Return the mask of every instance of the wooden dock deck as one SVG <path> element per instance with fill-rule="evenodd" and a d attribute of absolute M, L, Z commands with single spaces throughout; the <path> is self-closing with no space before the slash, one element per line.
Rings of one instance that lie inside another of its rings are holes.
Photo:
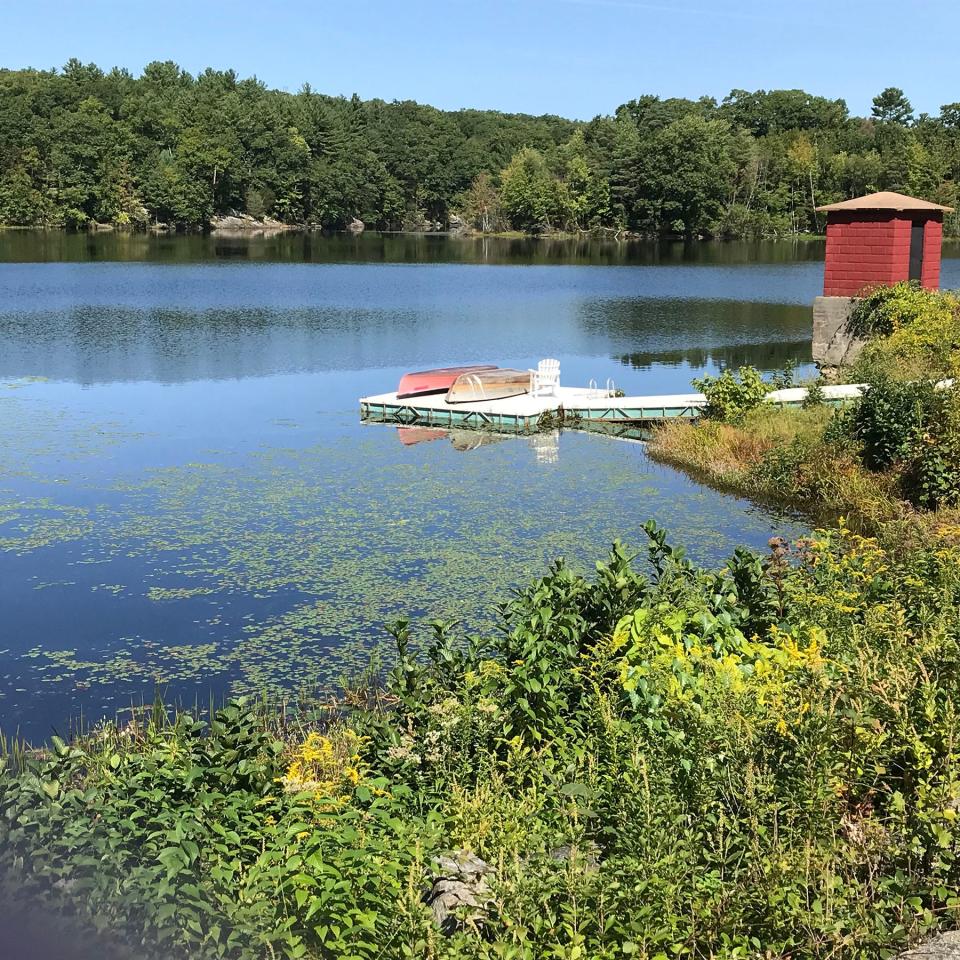
<path fill-rule="evenodd" d="M 570 427 L 610 424 L 650 424 L 673 418 L 696 419 L 707 402 L 702 393 L 619 397 L 612 397 L 604 390 L 558 386 L 554 395 L 534 397 L 527 394 L 506 399 L 463 404 L 447 404 L 444 393 L 400 400 L 395 392 L 360 398 L 360 412 L 363 420 L 402 424 L 487 429 L 505 432 L 530 433 L 561 424 Z M 859 397 L 861 390 L 859 384 L 823 387 L 824 401 L 834 406 Z M 781 406 L 799 406 L 806 395 L 806 388 L 789 388 L 768 393 L 766 401 Z"/>

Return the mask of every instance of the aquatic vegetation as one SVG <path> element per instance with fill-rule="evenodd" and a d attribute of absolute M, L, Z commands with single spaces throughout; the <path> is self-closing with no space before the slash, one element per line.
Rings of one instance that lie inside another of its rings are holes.
<path fill-rule="evenodd" d="M 398 653 L 376 701 L 358 696 L 355 706 L 280 712 L 251 701 L 229 704 L 207 724 L 186 713 L 170 717 L 161 705 L 40 751 L 12 750 L 0 773 L 0 830 L 12 883 L 32 894 L 55 889 L 88 921 L 151 957 L 433 957 L 444 960 L 555 956 L 871 957 L 884 955 L 958 919 L 960 822 L 955 810 L 960 780 L 960 543 L 902 554 L 842 527 L 791 543 L 775 537 L 766 556 L 738 549 L 719 570 L 697 567 L 652 523 L 642 562 L 618 543 L 590 580 L 560 562 L 504 603 L 495 628 L 467 643 L 451 625 L 437 621 L 419 645 L 404 621 L 391 626 Z M 422 897 L 434 877 L 433 859 L 452 849 L 470 850 L 490 865 L 487 899 L 442 935 Z"/>
<path fill-rule="evenodd" d="M 78 656 L 78 651 L 73 649 L 56 649 L 52 650 L 35 647 L 23 654 L 24 657 L 40 661 L 36 667 L 41 683 L 59 683 L 69 678 L 74 679 L 81 678 L 84 683 L 96 682 L 118 684 L 139 679 L 142 675 L 143 666 L 126 650 L 100 660 L 85 660 Z M 154 674 L 157 680 L 161 679 L 160 674 Z"/>
<path fill-rule="evenodd" d="M 215 593 L 215 589 L 211 587 L 180 587 L 166 588 L 153 586 L 149 588 L 146 595 L 151 600 L 158 601 L 187 599 L 192 597 L 208 595 Z"/>
<path fill-rule="evenodd" d="M 495 600 L 559 554 L 578 568 L 586 568 L 593 545 L 608 542 L 648 512 L 683 513 L 686 532 L 701 557 L 717 557 L 737 541 L 735 529 L 715 523 L 716 512 L 731 507 L 683 480 L 662 474 L 637 445 L 618 446 L 605 439 L 565 434 L 562 459 L 548 471 L 535 469 L 527 441 L 510 440 L 460 454 L 453 450 L 413 459 L 394 446 L 391 430 L 351 427 L 351 434 L 301 446 L 263 446 L 245 455 L 193 456 L 187 462 L 71 481 L 59 495 L 84 507 L 65 506 L 36 498 L 29 529 L 19 500 L 0 500 L 0 515 L 20 518 L 9 526 L 24 557 L 45 544 L 57 548 L 57 576 L 46 575 L 35 582 L 112 599 L 129 609 L 127 635 L 106 635 L 69 656 L 64 651 L 78 646 L 71 638 L 45 637 L 42 654 L 23 663 L 52 690 L 58 683 L 96 703 L 127 704 L 133 691 L 149 698 L 154 683 L 172 684 L 192 704 L 198 682 L 240 693 L 335 687 L 341 676 L 365 664 L 386 637 L 381 625 L 396 616 L 458 619 L 477 632 L 493 626 Z M 523 488 L 506 494 L 486 480 L 491 474 L 524 476 Z M 9 681 L 22 687 L 31 674 L 18 670 Z M 771 527 L 744 514 L 764 538 Z M 596 471 L 597 448 L 603 451 L 604 470 Z M 678 482 L 684 491 L 682 504 L 673 493 Z"/>
<path fill-rule="evenodd" d="M 86 509 L 61 505 L 48 498 L 36 498 L 31 500 L 0 502 L 0 551 L 23 554 L 55 544 L 80 539 L 90 534 L 94 526 Z"/>

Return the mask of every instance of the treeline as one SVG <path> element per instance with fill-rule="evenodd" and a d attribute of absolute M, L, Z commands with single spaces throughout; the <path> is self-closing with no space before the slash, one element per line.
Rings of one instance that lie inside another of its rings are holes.
<path fill-rule="evenodd" d="M 196 229 L 231 211 L 338 230 L 357 218 L 379 229 L 440 229 L 457 222 L 482 231 L 599 231 L 696 236 L 786 236 L 823 229 L 815 205 L 886 188 L 955 205 L 960 171 L 960 103 L 945 104 L 937 117 L 915 113 L 902 91 L 890 87 L 875 98 L 871 117 L 851 117 L 845 103 L 798 91 L 733 91 L 720 102 L 644 96 L 588 122 L 475 110 L 443 111 L 415 103 L 326 96 L 305 86 L 296 94 L 268 89 L 260 80 L 209 69 L 194 77 L 171 62 L 151 62 L 139 76 L 72 60 L 60 71 L 0 70 L 0 224 L 81 227 L 95 222 L 142 227 L 157 223 Z M 960 221 L 950 218 L 947 230 L 960 233 Z"/>

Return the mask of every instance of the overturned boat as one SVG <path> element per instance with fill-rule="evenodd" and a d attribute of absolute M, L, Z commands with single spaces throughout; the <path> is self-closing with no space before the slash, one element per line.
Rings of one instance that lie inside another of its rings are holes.
<path fill-rule="evenodd" d="M 531 372 L 505 368 L 491 368 L 462 373 L 450 386 L 445 401 L 450 404 L 474 402 L 503 399 L 529 393 L 531 388 Z"/>
<path fill-rule="evenodd" d="M 487 371 L 496 369 L 495 365 L 484 365 L 477 364 L 471 365 L 440 368 L 408 373 L 401 378 L 396 396 L 400 399 L 446 392 L 455 382 L 462 375 L 475 372 Z"/>

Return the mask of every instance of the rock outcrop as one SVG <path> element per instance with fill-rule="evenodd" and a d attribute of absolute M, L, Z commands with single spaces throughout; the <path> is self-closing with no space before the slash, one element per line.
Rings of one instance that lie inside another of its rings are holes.
<path fill-rule="evenodd" d="M 451 214 L 449 218 L 449 230 L 451 234 L 464 235 L 472 234 L 474 231 L 471 225 L 465 220 L 457 214 Z"/>
<path fill-rule="evenodd" d="M 486 878 L 493 873 L 493 868 L 475 855 L 465 850 L 458 850 L 436 858 L 433 863 L 434 873 L 432 883 L 424 895 L 424 902 L 431 908 L 436 922 L 442 932 L 449 936 L 460 930 L 479 927 L 483 923 L 493 896 Z"/>
<path fill-rule="evenodd" d="M 258 219 L 248 214 L 231 211 L 228 215 L 211 218 L 210 225 L 212 233 L 225 234 L 257 234 L 274 233 L 296 228 L 269 217 Z"/>
<path fill-rule="evenodd" d="M 950 931 L 942 934 L 911 950 L 900 955 L 899 960 L 960 960 L 960 931 Z"/>

